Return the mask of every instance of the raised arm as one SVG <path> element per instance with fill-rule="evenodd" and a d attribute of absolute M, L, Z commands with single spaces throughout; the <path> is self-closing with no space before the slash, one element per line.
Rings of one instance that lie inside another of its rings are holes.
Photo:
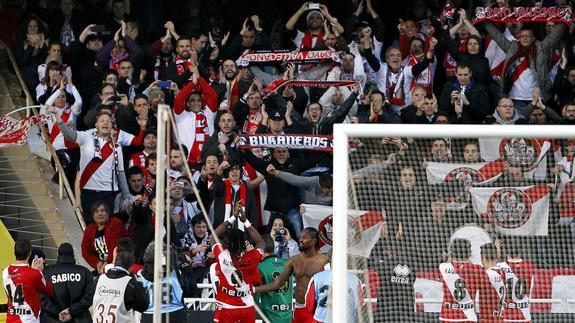
<path fill-rule="evenodd" d="M 285 25 L 286 29 L 291 31 L 292 30 L 293 30 L 301 15 L 307 10 L 308 10 L 310 2 L 305 2 L 288 20 Z"/>
<path fill-rule="evenodd" d="M 484 23 L 484 27 L 491 37 L 498 45 L 504 52 L 507 52 L 511 46 L 512 45 L 512 41 L 508 40 L 495 25 L 492 21 L 487 21 Z"/>
<path fill-rule="evenodd" d="M 268 284 L 260 286 L 256 286 L 255 291 L 257 293 L 261 293 L 278 290 L 285 282 L 289 279 L 293 272 L 293 258 L 289 258 L 287 262 L 282 273 L 272 282 Z"/>

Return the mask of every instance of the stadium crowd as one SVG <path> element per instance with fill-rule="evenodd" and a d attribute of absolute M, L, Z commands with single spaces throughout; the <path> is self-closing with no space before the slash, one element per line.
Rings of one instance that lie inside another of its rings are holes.
<path fill-rule="evenodd" d="M 365 0 L 282 3 L 258 1 L 251 6 L 227 1 L 162 1 L 88 0 L 33 1 L 3 0 L 0 15 L 11 23 L 0 33 L 0 39 L 12 46 L 27 86 L 49 119 L 46 128 L 87 225 L 80 250 L 97 281 L 74 266 L 88 294 L 99 286 L 118 286 L 125 301 L 111 304 L 112 295 L 95 294 L 92 300 L 78 294 L 75 301 L 64 302 L 57 279 L 48 279 L 55 293 L 21 311 L 14 308 L 8 317 L 26 315 L 37 318 L 40 307 L 47 318 L 56 321 L 103 319 L 118 307 L 118 320 L 134 320 L 132 309 L 143 322 L 150 321 L 153 310 L 153 242 L 157 196 L 164 193 L 169 202 L 164 228 L 173 256 L 173 271 L 164 274 L 170 303 L 161 309 L 177 322 L 185 320 L 183 297 L 200 297 L 196 284 L 216 280 L 216 319 L 220 322 L 254 322 L 254 301 L 277 322 L 304 322 L 329 322 L 324 298 L 331 279 L 321 272 L 330 259 L 321 253 L 318 228 L 304 227 L 302 204 L 332 206 L 332 153 L 310 142 L 301 149 L 279 145 L 252 145 L 241 139 L 246 135 L 330 137 L 335 123 L 391 123 L 416 124 L 575 125 L 575 78 L 573 24 L 558 22 L 474 22 L 475 7 L 571 6 L 565 1 L 432 1 L 414 0 L 399 11 L 386 1 Z M 350 139 L 352 175 L 357 197 L 355 209 L 381 212 L 384 224 L 367 266 L 382 287 L 356 293 L 356 307 L 362 307 L 365 292 L 377 298 L 375 321 L 394 322 L 413 316 L 415 271 L 436 270 L 441 263 L 469 258 L 464 246 L 453 255 L 448 246 L 455 229 L 472 224 L 486 231 L 503 250 L 485 257 L 491 262 L 507 254 L 531 260 L 538 268 L 573 267 L 573 160 L 575 141 L 519 138 L 494 140 L 388 138 Z M 157 161 L 157 113 L 159 104 L 168 104 L 173 110 L 175 124 L 171 124 L 166 191 L 156 191 Z M 545 211 L 545 232 L 527 231 L 512 234 L 499 228 L 521 230 L 536 205 L 525 204 L 548 195 L 551 201 Z M 471 201 L 479 196 L 480 189 L 507 187 L 482 213 Z M 23 241 L 15 249 L 18 262 L 31 257 Z M 71 263 L 69 245 L 62 248 L 60 268 Z M 530 186 L 542 191 L 537 194 L 525 193 L 519 188 Z M 397 280 L 397 264 L 410 270 Z M 55 275 L 47 265 L 43 275 Z M 193 191 L 192 182 L 200 190 L 197 198 Z M 37 288 L 50 295 L 50 287 Z M 310 58 L 315 51 L 321 59 Z"/>

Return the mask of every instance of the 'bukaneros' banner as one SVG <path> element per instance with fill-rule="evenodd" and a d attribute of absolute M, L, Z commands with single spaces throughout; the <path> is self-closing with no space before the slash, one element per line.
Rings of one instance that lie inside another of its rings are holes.
<path fill-rule="evenodd" d="M 257 51 L 248 53 L 241 56 L 236 60 L 236 65 L 244 67 L 253 64 L 263 63 L 268 64 L 273 62 L 300 63 L 317 63 L 321 61 L 330 59 L 339 63 L 339 57 L 337 52 L 329 50 L 294 51 L 286 50 L 275 50 L 273 51 Z"/>
<path fill-rule="evenodd" d="M 495 22 L 561 22 L 571 24 L 573 20 L 571 9 L 570 7 L 498 7 L 494 8 L 488 7 L 477 7 L 475 13 L 475 23 L 487 20 Z"/>
<path fill-rule="evenodd" d="M 333 143 L 332 136 L 314 135 L 282 134 L 284 135 L 264 134 L 247 134 L 241 135 L 237 146 L 239 148 L 277 148 L 300 149 L 305 149 L 323 151 L 332 151 L 333 147 Z"/>
<path fill-rule="evenodd" d="M 326 88 L 344 86 L 352 86 L 358 83 L 357 81 L 323 81 L 303 80 L 299 80 L 295 79 L 291 80 L 280 80 L 282 79 L 274 81 L 263 90 L 265 96 L 276 91 L 280 87 L 289 85 L 295 87 L 309 87 Z"/>

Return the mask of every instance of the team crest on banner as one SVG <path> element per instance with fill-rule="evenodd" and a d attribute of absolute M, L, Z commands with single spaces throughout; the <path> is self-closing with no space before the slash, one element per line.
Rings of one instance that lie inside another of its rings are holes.
<path fill-rule="evenodd" d="M 473 187 L 468 191 L 471 195 L 474 212 L 485 221 L 493 224 L 496 232 L 506 235 L 515 235 L 526 236 L 531 235 L 542 236 L 546 236 L 548 233 L 549 222 L 550 186 L 543 184 L 517 187 Z"/>
<path fill-rule="evenodd" d="M 367 258 L 380 237 L 384 219 L 381 212 L 354 210 L 348 210 L 347 214 L 348 222 L 348 254 L 355 255 Z M 312 227 L 317 229 L 319 233 L 319 246 L 321 252 L 327 252 L 331 247 L 333 243 L 333 208 L 329 206 L 307 204 L 303 204 L 304 210 L 302 217 L 304 227 Z"/>
<path fill-rule="evenodd" d="M 497 191 L 492 194 L 488 201 L 488 215 L 494 224 L 506 229 L 515 229 L 521 227 L 530 219 L 532 211 L 532 204 L 530 199 L 523 191 L 513 188 L 505 188 Z"/>
<path fill-rule="evenodd" d="M 508 162 L 511 167 L 523 167 L 524 172 L 532 170 L 538 165 L 539 159 L 541 152 L 541 145 L 536 139 L 516 138 L 512 138 L 508 139 L 503 139 L 500 144 L 499 149 L 500 157 Z"/>
<path fill-rule="evenodd" d="M 333 243 L 333 216 L 334 215 L 330 214 L 323 219 L 319 224 L 318 229 L 320 240 L 323 244 L 331 246 Z M 352 247 L 356 245 L 362 240 L 363 230 L 361 225 L 357 219 L 351 216 L 348 216 L 348 247 Z"/>
<path fill-rule="evenodd" d="M 485 176 L 480 172 L 475 169 L 468 167 L 460 167 L 450 171 L 447 175 L 444 180 L 446 182 L 457 181 L 461 184 L 466 186 L 471 185 L 474 183 L 478 183 L 482 182 L 486 180 Z"/>

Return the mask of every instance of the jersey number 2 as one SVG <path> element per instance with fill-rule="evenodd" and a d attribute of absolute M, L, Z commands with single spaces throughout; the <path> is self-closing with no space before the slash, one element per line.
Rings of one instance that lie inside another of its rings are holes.
<path fill-rule="evenodd" d="M 17 284 L 13 294 L 12 290 L 11 285 L 7 285 L 5 286 L 7 291 L 8 296 L 11 303 L 14 304 L 23 305 L 25 300 L 24 297 L 22 284 Z"/>

